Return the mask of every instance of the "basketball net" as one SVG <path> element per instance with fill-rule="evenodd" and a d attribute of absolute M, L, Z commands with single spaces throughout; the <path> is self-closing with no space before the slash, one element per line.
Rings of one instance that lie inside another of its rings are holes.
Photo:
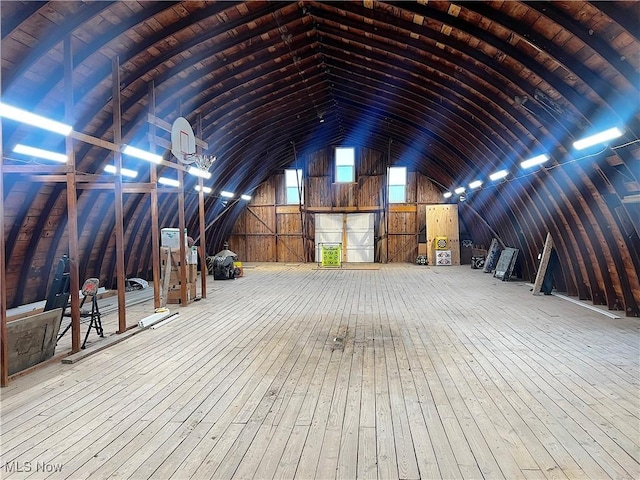
<path fill-rule="evenodd" d="M 200 169 L 204 171 L 208 171 L 211 166 L 217 159 L 216 155 L 208 155 L 193 153 L 184 153 L 181 161 L 185 164 L 194 164 Z"/>

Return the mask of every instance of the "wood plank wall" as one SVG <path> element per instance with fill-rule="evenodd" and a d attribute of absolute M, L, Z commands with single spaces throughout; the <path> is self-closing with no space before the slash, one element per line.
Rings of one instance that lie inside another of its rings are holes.
<path fill-rule="evenodd" d="M 257 189 L 247 207 L 234 225 L 229 241 L 229 247 L 244 261 L 294 262 L 314 261 L 314 214 L 322 213 L 375 212 L 375 262 L 414 262 L 417 254 L 419 233 L 425 230 L 427 205 L 442 203 L 441 190 L 425 176 L 415 171 L 408 170 L 407 203 L 386 205 L 385 197 L 387 163 L 386 154 L 366 148 L 356 148 L 356 182 L 349 184 L 337 184 L 333 182 L 333 148 L 327 148 L 300 158 L 304 174 L 304 192 L 305 200 L 301 213 L 299 205 L 286 205 L 286 196 L 283 173 L 272 176 Z"/>

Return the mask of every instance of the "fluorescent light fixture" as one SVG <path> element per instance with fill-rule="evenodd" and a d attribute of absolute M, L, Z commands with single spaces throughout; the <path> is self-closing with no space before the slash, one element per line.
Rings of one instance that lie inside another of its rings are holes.
<path fill-rule="evenodd" d="M 127 145 L 124 145 L 122 152 L 124 154 L 158 164 L 162 161 L 162 157 L 160 155 L 154 154 L 138 148 Z"/>
<path fill-rule="evenodd" d="M 165 177 L 159 177 L 157 182 L 167 186 L 177 187 L 181 186 L 178 180 Z"/>
<path fill-rule="evenodd" d="M 247 201 L 251 200 L 252 197 L 251 196 L 246 194 L 242 194 L 241 197 L 241 199 Z"/>
<path fill-rule="evenodd" d="M 206 179 L 210 179 L 211 177 L 211 173 L 205 170 L 195 167 L 194 168 L 193 166 L 188 169 L 188 173 L 192 175 Z"/>
<path fill-rule="evenodd" d="M 202 189 L 203 192 L 208 194 L 212 192 L 212 188 L 205 186 L 203 186 Z M 194 186 L 195 190 L 199 192 L 200 190 L 200 186 L 198 185 Z"/>
<path fill-rule="evenodd" d="M 138 173 L 137 171 L 125 168 L 122 168 L 121 171 L 122 176 L 125 176 L 131 178 L 136 178 Z M 109 164 L 104 166 L 104 171 L 111 174 L 115 174 L 118 172 L 117 171 L 114 165 Z"/>
<path fill-rule="evenodd" d="M 220 195 L 227 198 L 232 198 L 234 197 L 234 193 L 226 191 L 222 191 L 221 190 Z"/>
<path fill-rule="evenodd" d="M 16 144 L 13 150 L 13 152 L 21 154 L 28 155 L 39 158 L 56 161 L 56 162 L 67 163 L 68 157 L 64 154 L 55 152 L 41 149 L 20 144 Z"/>
<path fill-rule="evenodd" d="M 605 143 L 609 141 L 617 138 L 623 135 L 623 131 L 619 127 L 614 127 L 599 133 L 579 140 L 574 142 L 573 146 L 576 150 L 580 150 L 596 145 Z"/>
<path fill-rule="evenodd" d="M 459 187 L 454 190 L 455 195 L 456 194 L 460 194 L 466 191 L 465 187 Z"/>
<path fill-rule="evenodd" d="M 0 102 L 0 116 L 24 123 L 67 136 L 72 132 L 72 126 L 40 116 L 24 110 L 4 104 Z"/>
<path fill-rule="evenodd" d="M 452 195 L 452 193 L 448 191 L 443 194 L 444 199 L 445 198 L 450 198 Z"/>
<path fill-rule="evenodd" d="M 475 189 L 481 186 L 483 182 L 481 180 L 478 180 L 474 181 L 469 184 L 469 188 Z"/>
<path fill-rule="evenodd" d="M 510 173 L 506 170 L 501 170 L 494 173 L 489 176 L 490 180 L 495 181 L 506 177 Z"/>
<path fill-rule="evenodd" d="M 529 168 L 538 165 L 542 164 L 549 160 L 550 158 L 549 156 L 545 154 L 540 154 L 542 155 L 539 155 L 524 161 L 520 164 L 521 168 Z"/>

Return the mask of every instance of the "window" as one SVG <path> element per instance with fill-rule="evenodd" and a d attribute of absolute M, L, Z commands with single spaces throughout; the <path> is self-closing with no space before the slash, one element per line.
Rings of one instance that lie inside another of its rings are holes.
<path fill-rule="evenodd" d="M 336 174 L 335 179 L 336 183 L 350 183 L 355 182 L 355 149 L 352 147 L 336 147 L 335 152 L 335 156 Z"/>
<path fill-rule="evenodd" d="M 406 167 L 390 167 L 388 180 L 389 190 L 389 203 L 406 203 L 406 182 L 407 174 Z"/>
<path fill-rule="evenodd" d="M 286 204 L 304 204 L 304 193 L 302 179 L 302 169 L 285 169 Z"/>

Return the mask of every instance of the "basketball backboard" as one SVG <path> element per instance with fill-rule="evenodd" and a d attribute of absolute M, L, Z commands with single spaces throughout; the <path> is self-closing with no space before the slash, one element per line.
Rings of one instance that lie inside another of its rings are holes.
<path fill-rule="evenodd" d="M 194 161 L 187 156 L 196 153 L 195 140 L 195 136 L 191 126 L 187 120 L 183 117 L 179 117 L 173 122 L 171 132 L 172 154 L 182 163 L 191 163 Z"/>

